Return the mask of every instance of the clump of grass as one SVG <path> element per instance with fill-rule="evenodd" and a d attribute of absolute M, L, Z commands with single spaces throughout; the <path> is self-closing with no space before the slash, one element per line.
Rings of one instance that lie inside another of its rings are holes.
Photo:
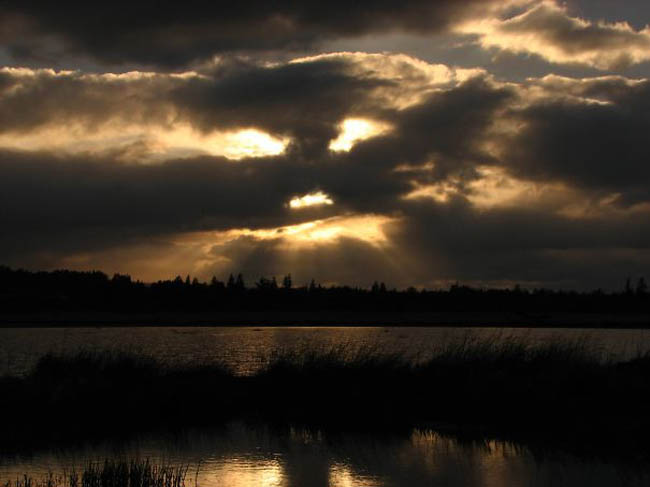
<path fill-rule="evenodd" d="M 124 461 L 105 460 L 104 464 L 90 464 L 82 473 L 80 486 L 74 484 L 71 475 L 69 487 L 184 487 L 188 466 L 176 466 L 151 464 L 149 460 L 128 462 Z"/>
<path fill-rule="evenodd" d="M 22 477 L 18 477 L 12 481 L 5 482 L 4 487 L 61 487 L 68 486 L 64 476 L 55 476 L 50 472 L 48 475 L 41 479 L 35 479 L 25 473 Z"/>
<path fill-rule="evenodd" d="M 285 373 L 302 374 L 315 374 L 319 375 L 353 371 L 379 373 L 409 368 L 412 362 L 412 355 L 405 351 L 395 351 L 387 352 L 382 350 L 376 345 L 344 344 L 314 346 L 310 345 L 284 349 L 279 349 L 272 352 L 263 366 L 255 375 L 259 377 L 278 375 Z"/>
<path fill-rule="evenodd" d="M 76 470 L 60 475 L 55 475 L 50 472 L 44 479 L 34 479 L 26 474 L 12 481 L 7 481 L 3 487 L 184 487 L 189 466 L 183 465 L 178 466 L 163 464 L 154 464 L 147 460 L 132 461 L 108 459 L 101 463 L 89 463 L 80 475 Z"/>
<path fill-rule="evenodd" d="M 478 368 L 501 369 L 513 372 L 524 369 L 531 373 L 547 373 L 554 370 L 561 369 L 565 372 L 572 370 L 605 369 L 615 364 L 613 358 L 605 354 L 603 350 L 596 347 L 586 339 L 562 340 L 552 340 L 541 343 L 531 343 L 519 337 L 505 336 L 479 337 L 467 335 L 463 338 L 448 343 L 432 351 L 427 358 L 419 362 L 418 367 L 425 370 L 435 368 Z"/>

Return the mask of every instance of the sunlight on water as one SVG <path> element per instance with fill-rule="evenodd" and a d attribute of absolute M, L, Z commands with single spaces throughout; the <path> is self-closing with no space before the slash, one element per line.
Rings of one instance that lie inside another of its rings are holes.
<path fill-rule="evenodd" d="M 354 472 L 350 471 L 349 467 L 343 464 L 332 465 L 329 474 L 329 486 L 334 487 L 378 487 L 382 485 L 380 481 L 367 476 L 355 475 Z"/>
<path fill-rule="evenodd" d="M 354 347 L 369 347 L 389 353 L 400 352 L 423 356 L 440 346 L 468 335 L 491 338 L 512 337 L 535 343 L 557 340 L 585 340 L 603 353 L 627 359 L 650 349 L 650 330 L 584 329 L 511 329 L 439 327 L 435 328 L 417 327 L 209 327 L 110 327 L 97 328 L 52 328 L 32 329 L 6 328 L 0 329 L 0 374 L 20 375 L 29 371 L 35 364 L 38 358 L 46 353 L 74 353 L 80 350 L 115 350 L 138 353 L 143 352 L 163 362 L 180 363 L 225 363 L 239 373 L 248 374 L 258 370 L 265 358 L 275 351 L 306 347 L 328 347 L 342 345 Z"/>
<path fill-rule="evenodd" d="M 337 434 L 333 436 L 296 429 L 269 428 L 233 423 L 217 430 L 192 430 L 173 438 L 165 437 L 135 440 L 125 443 L 114 443 L 35 453 L 25 457 L 0 457 L 0 486 L 25 474 L 37 481 L 45 479 L 50 471 L 63 480 L 63 472 L 74 468 L 80 473 L 89 462 L 101 462 L 104 457 L 118 460 L 149 459 L 154 465 L 189 466 L 185 487 L 383 487 L 396 486 L 500 487 L 507 486 L 566 487 L 646 486 L 649 479 L 646 466 L 621 465 L 591 458 L 577 458 L 565 453 L 532 452 L 525 447 L 497 441 L 463 441 L 434 432 L 417 430 L 410 433 L 386 435 Z"/>
<path fill-rule="evenodd" d="M 207 471 L 199 475 L 197 479 L 199 486 L 213 487 L 221 486 L 244 487 L 281 487 L 286 485 L 281 465 L 277 460 L 262 460 L 249 458 L 245 457 L 234 457 L 222 462 L 205 465 Z"/>

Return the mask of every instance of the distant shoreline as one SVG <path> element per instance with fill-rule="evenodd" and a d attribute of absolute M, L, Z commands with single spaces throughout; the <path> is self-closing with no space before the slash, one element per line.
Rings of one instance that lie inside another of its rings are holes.
<path fill-rule="evenodd" d="M 87 327 L 110 326 L 202 326 L 206 327 L 235 326 L 343 326 L 418 326 L 441 327 L 449 326 L 470 327 L 541 328 L 624 328 L 635 329 L 650 328 L 650 314 L 633 313 L 625 314 L 551 312 L 547 313 L 505 312 L 378 312 L 328 311 L 318 312 L 245 311 L 241 312 L 200 312 L 196 313 L 178 312 L 146 313 L 71 312 L 0 314 L 0 328 L 22 327 Z"/>

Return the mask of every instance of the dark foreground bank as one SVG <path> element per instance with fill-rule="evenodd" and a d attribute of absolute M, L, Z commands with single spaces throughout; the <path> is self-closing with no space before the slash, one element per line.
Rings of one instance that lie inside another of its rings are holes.
<path fill-rule="evenodd" d="M 478 341 L 469 338 L 419 360 L 397 354 L 393 355 L 343 347 L 278 353 L 254 376 L 238 376 L 223 366 L 207 365 L 182 366 L 164 365 L 144 356 L 102 353 L 83 353 L 69 357 L 47 355 L 28 376 L 0 378 L 0 422 L 1 450 L 12 452 L 66 443 L 132 435 L 138 432 L 165 431 L 197 426 L 217 426 L 234 419 L 275 424 L 293 424 L 325 431 L 365 431 L 374 433 L 409 430 L 414 427 L 434 428 L 462 435 L 486 435 L 493 438 L 560 445 L 564 448 L 649 457 L 650 356 L 646 355 L 624 362 L 605 361 L 582 343 L 558 343 L 533 347 L 517 341 Z"/>

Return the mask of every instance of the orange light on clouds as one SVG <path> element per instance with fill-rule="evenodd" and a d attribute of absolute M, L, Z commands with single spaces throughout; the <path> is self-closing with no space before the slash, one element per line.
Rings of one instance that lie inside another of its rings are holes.
<path fill-rule="evenodd" d="M 550 189 L 556 189 L 549 186 L 542 186 L 533 182 L 525 181 L 512 177 L 502 168 L 487 166 L 477 168 L 480 178 L 466 182 L 453 178 L 433 184 L 422 185 L 415 183 L 413 190 L 403 197 L 407 199 L 429 198 L 441 203 L 445 203 L 452 197 L 456 195 L 463 195 L 476 207 L 480 209 L 486 209 L 509 206 L 516 204 L 521 204 L 532 199 L 538 199 L 542 194 L 547 195 Z"/>
<path fill-rule="evenodd" d="M 225 157 L 236 160 L 248 157 L 257 157 L 277 155 L 283 153 L 288 143 L 288 139 L 282 139 L 274 137 L 264 132 L 254 129 L 247 129 L 225 134 L 223 142 L 217 138 L 216 142 L 215 151 L 222 150 Z"/>
<path fill-rule="evenodd" d="M 520 14 L 510 18 L 487 17 L 479 20 L 474 19 L 458 25 L 454 29 L 460 33 L 478 36 L 478 43 L 486 50 L 495 48 L 514 53 L 536 54 L 550 62 L 572 64 L 578 63 L 602 70 L 619 69 L 629 64 L 641 63 L 650 60 L 650 26 L 640 30 L 636 30 L 626 22 L 607 23 L 603 21 L 595 22 L 569 15 L 568 6 L 551 1 L 542 1 Z M 568 35 L 565 43 L 558 41 L 559 33 L 573 32 L 576 40 L 572 42 Z M 559 26 L 557 32 L 543 26 L 554 25 Z"/>
<path fill-rule="evenodd" d="M 291 263 L 293 258 L 299 263 L 300 256 L 324 248 L 335 251 L 341 240 L 354 240 L 365 243 L 381 253 L 388 264 L 403 268 L 405 256 L 393 245 L 388 229 L 402 221 L 400 217 L 375 214 L 348 214 L 291 225 L 256 229 L 240 228 L 218 231 L 199 231 L 180 233 L 158 241 L 138 242 L 96 251 L 87 251 L 68 255 L 59 260 L 59 265 L 71 269 L 82 270 L 90 268 L 101 268 L 109 273 L 127 271 L 135 278 L 150 282 L 176 275 L 180 271 L 204 278 L 216 274 L 222 274 L 239 268 L 246 253 L 254 251 L 259 245 L 269 247 L 287 263 L 287 269 L 294 269 Z"/>
<path fill-rule="evenodd" d="M 63 126 L 47 126 L 25 133 L 17 133 L 7 132 L 0 135 L 0 147 L 21 150 L 55 150 L 73 154 L 78 153 L 99 153 L 118 150 L 122 159 L 146 163 L 156 163 L 170 158 L 187 157 L 205 154 L 224 157 L 231 160 L 279 155 L 286 149 L 290 139 L 277 137 L 254 128 L 204 133 L 194 129 L 190 124 L 179 123 L 168 126 L 160 126 L 129 124 L 112 121 L 92 129 L 79 124 L 67 124 Z"/>
<path fill-rule="evenodd" d="M 595 198 L 590 194 L 579 191 L 560 182 L 536 182 L 519 179 L 511 175 L 503 168 L 490 166 L 477 167 L 479 178 L 464 182 L 456 178 L 452 178 L 432 184 L 419 184 L 414 180 L 412 190 L 402 197 L 407 200 L 420 199 L 430 199 L 438 203 L 446 203 L 455 196 L 463 196 L 477 209 L 483 211 L 502 208 L 525 207 L 544 208 L 551 212 L 564 217 L 581 219 L 602 216 L 607 214 L 620 215 L 638 211 L 647 211 L 650 206 L 637 205 L 626 209 L 618 208 L 617 204 L 620 194 L 614 193 Z"/>
<path fill-rule="evenodd" d="M 290 200 L 289 204 L 290 208 L 295 209 L 299 209 L 312 206 L 331 205 L 335 202 L 326 194 L 320 191 L 314 193 L 310 193 L 300 197 L 295 197 Z"/>
<path fill-rule="evenodd" d="M 330 142 L 329 149 L 336 152 L 341 151 L 350 151 L 353 146 L 358 142 L 364 140 L 380 135 L 390 130 L 390 126 L 388 124 L 367 119 L 357 118 L 347 118 L 339 126 L 340 131 L 338 137 Z"/>
<path fill-rule="evenodd" d="M 279 240 L 284 244 L 291 247 L 333 242 L 340 238 L 349 238 L 361 240 L 376 246 L 380 246 L 387 243 L 388 239 L 382 227 L 388 223 L 396 221 L 396 218 L 382 215 L 368 214 L 364 215 L 349 215 L 339 216 L 297 224 L 268 229 L 234 229 L 223 232 L 212 233 L 212 240 L 222 243 L 246 236 L 259 240 Z"/>

